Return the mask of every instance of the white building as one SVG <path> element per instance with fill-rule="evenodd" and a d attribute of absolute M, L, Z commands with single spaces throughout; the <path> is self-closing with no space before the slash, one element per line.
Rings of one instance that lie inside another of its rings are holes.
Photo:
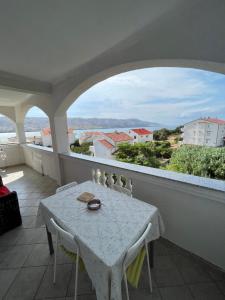
<path fill-rule="evenodd" d="M 100 139 L 94 140 L 94 150 L 95 156 L 104 158 L 113 159 L 113 153 L 118 149 L 118 145 L 122 143 L 133 143 L 133 138 L 127 134 L 123 132 L 116 132 L 112 133 L 104 133 L 103 138 L 104 139 Z"/>
<path fill-rule="evenodd" d="M 41 135 L 42 145 L 46 147 L 52 147 L 52 142 L 51 129 L 49 128 L 45 128 L 41 130 Z M 72 144 L 74 141 L 74 133 L 72 128 L 68 128 L 67 132 L 68 140 L 68 144 Z"/>
<path fill-rule="evenodd" d="M 133 139 L 133 143 L 143 143 L 153 141 L 153 132 L 148 130 L 144 128 L 138 128 L 136 129 L 131 129 L 129 130 L 129 134 Z"/>
<path fill-rule="evenodd" d="M 183 130 L 182 128 L 183 134 L 182 133 L 183 140 L 183 144 L 201 145 L 215 147 L 224 146 L 225 136 L 225 120 L 218 119 L 214 118 L 208 118 L 205 118 L 192 121 L 184 125 Z"/>

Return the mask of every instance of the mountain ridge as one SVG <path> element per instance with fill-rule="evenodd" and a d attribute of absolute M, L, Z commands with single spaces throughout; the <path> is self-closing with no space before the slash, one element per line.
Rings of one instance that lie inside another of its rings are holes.
<path fill-rule="evenodd" d="M 103 129 L 116 128 L 149 127 L 163 127 L 163 125 L 158 123 L 140 120 L 135 118 L 127 119 L 102 118 L 101 118 L 68 118 L 68 127 L 75 129 Z M 25 132 L 39 131 L 43 128 L 50 127 L 48 118 L 44 117 L 27 117 L 25 120 Z M 11 132 L 15 132 L 15 124 L 8 119 L 4 117 L 0 117 L 0 133 Z"/>

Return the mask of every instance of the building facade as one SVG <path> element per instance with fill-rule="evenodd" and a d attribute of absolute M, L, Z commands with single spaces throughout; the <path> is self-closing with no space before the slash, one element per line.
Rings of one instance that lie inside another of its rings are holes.
<path fill-rule="evenodd" d="M 136 129 L 131 129 L 129 130 L 129 134 L 133 139 L 133 143 L 143 143 L 153 141 L 153 132 L 148 130 L 144 128 L 138 128 Z"/>
<path fill-rule="evenodd" d="M 94 146 L 94 154 L 96 157 L 100 157 L 104 158 L 113 159 L 113 153 L 118 149 L 118 145 L 122 143 L 133 143 L 133 138 L 127 134 L 123 132 L 116 132 L 112 133 L 104 133 L 104 134 L 101 139 L 94 140 L 93 144 Z"/>
<path fill-rule="evenodd" d="M 184 125 L 182 129 L 183 133 L 182 135 L 183 139 L 183 144 L 198 145 L 202 146 L 219 147 L 224 146 L 225 138 L 225 120 L 223 120 L 215 118 L 211 118 L 207 117 L 209 118 L 200 119 L 192 121 Z"/>

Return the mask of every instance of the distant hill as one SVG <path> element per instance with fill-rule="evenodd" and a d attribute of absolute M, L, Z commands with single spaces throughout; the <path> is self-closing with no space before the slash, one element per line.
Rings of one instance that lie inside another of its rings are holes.
<path fill-rule="evenodd" d="M 155 127 L 162 128 L 163 126 L 162 124 L 144 121 L 137 119 L 119 119 L 97 118 L 68 118 L 68 127 L 75 129 L 92 129 L 115 128 L 150 127 Z M 39 131 L 43 128 L 50 126 L 47 118 L 43 117 L 27 117 L 25 120 L 25 131 Z M 15 127 L 13 123 L 8 119 L 4 117 L 0 117 L 0 133 L 7 132 L 15 132 Z"/>

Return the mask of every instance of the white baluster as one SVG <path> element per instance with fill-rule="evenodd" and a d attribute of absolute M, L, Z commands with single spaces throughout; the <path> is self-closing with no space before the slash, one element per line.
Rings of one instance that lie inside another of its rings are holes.
<path fill-rule="evenodd" d="M 118 186 L 123 187 L 122 176 L 121 175 L 117 175 L 117 179 L 118 177 L 117 181 L 117 185 L 120 185 Z"/>
<path fill-rule="evenodd" d="M 128 189 L 131 193 L 131 197 L 132 195 L 132 188 L 133 190 L 132 180 L 131 179 L 127 179 L 126 177 L 126 187 L 125 185 L 126 189 Z"/>
<path fill-rule="evenodd" d="M 94 169 L 92 169 L 92 180 L 95 184 L 96 182 L 96 170 Z"/>
<path fill-rule="evenodd" d="M 110 173 L 108 175 L 108 180 L 109 188 L 113 188 L 114 184 L 115 184 L 114 180 L 113 175 L 114 174 Z"/>
<path fill-rule="evenodd" d="M 106 187 L 107 187 L 106 181 L 107 179 L 106 172 L 104 171 L 102 171 L 101 178 L 101 184 Z"/>
<path fill-rule="evenodd" d="M 97 169 L 96 174 L 96 182 L 97 184 L 101 184 L 101 170 L 99 169 Z"/>

